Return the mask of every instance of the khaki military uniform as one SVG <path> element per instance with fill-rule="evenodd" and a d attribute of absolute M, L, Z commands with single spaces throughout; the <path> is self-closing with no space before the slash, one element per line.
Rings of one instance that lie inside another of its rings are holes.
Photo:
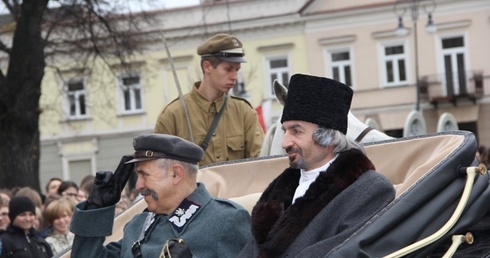
<path fill-rule="evenodd" d="M 219 162 L 254 157 L 258 157 L 264 137 L 264 133 L 259 123 L 257 114 L 250 104 L 246 100 L 230 95 L 227 104 L 214 133 L 209 142 L 209 145 L 205 152 L 203 159 L 199 164 L 202 165 Z M 196 82 L 191 92 L 184 95 L 184 98 L 190 118 L 191 127 L 193 132 L 194 143 L 200 145 L 204 139 L 215 116 L 222 106 L 224 102 L 224 96 L 214 101 L 209 101 L 196 90 L 200 86 L 200 82 Z M 155 128 L 155 133 L 164 133 L 178 136 L 191 141 L 184 110 L 179 99 L 176 99 L 164 108 L 157 120 Z"/>

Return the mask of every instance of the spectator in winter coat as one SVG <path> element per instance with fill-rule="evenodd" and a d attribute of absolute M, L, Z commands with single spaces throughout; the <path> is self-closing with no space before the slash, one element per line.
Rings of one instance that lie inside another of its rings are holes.
<path fill-rule="evenodd" d="M 35 205 L 27 196 L 15 196 L 10 200 L 9 207 L 9 216 L 11 223 L 4 232 L 0 233 L 0 258 L 21 258 L 26 257 L 47 258 L 53 256 L 52 250 L 46 241 L 37 235 L 33 227 L 35 216 Z"/>

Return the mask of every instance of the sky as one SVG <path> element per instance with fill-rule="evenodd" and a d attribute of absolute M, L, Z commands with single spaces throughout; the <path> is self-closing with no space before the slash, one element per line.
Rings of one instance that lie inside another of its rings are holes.
<path fill-rule="evenodd" d="M 195 5 L 199 4 L 199 0 L 161 0 L 161 1 L 166 8 L 180 7 L 184 6 Z"/>
<path fill-rule="evenodd" d="M 150 1 L 129 0 L 128 2 L 131 6 L 131 10 L 136 10 L 133 8 L 140 8 L 140 7 L 143 2 L 145 6 L 151 6 L 150 9 L 159 8 L 173 8 L 186 6 L 197 5 L 200 3 L 200 0 L 148 0 Z M 142 7 L 145 8 L 149 8 L 147 7 Z"/>
<path fill-rule="evenodd" d="M 173 8 L 186 6 L 197 5 L 200 3 L 200 0 L 153 0 L 147 1 L 131 0 L 126 1 L 129 3 L 131 10 L 136 11 L 141 8 L 148 10 L 148 9 L 163 8 Z M 0 14 L 8 13 L 4 5 L 0 3 Z M 141 7 L 141 2 L 146 3 L 151 2 L 151 4 L 143 4 L 146 6 Z"/>

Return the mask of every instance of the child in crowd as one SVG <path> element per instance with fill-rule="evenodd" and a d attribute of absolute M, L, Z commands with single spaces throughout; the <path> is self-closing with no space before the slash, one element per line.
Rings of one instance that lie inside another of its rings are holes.
<path fill-rule="evenodd" d="M 54 255 L 61 253 L 65 249 L 72 245 L 74 237 L 73 233 L 69 232 L 69 227 L 71 219 L 73 213 L 74 203 L 71 198 L 60 198 L 60 199 L 51 201 L 45 208 L 44 216 L 46 223 L 50 228 L 49 232 L 45 240 L 50 245 Z"/>

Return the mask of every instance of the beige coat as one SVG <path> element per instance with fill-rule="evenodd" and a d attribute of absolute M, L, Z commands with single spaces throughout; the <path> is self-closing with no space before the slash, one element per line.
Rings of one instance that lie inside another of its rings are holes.
<path fill-rule="evenodd" d="M 245 100 L 237 97 L 231 96 L 228 100 L 223 114 L 210 141 L 203 158 L 199 165 L 204 165 L 212 163 L 247 158 L 258 157 L 264 137 L 264 133 L 259 123 L 257 113 L 249 103 Z M 196 90 L 201 82 L 196 82 L 191 92 L 184 95 L 184 99 L 186 103 L 192 129 L 194 143 L 200 145 L 204 139 L 216 113 L 220 110 L 224 102 L 224 96 L 214 101 L 209 101 Z M 180 100 L 176 99 L 165 107 L 158 118 L 155 127 L 155 133 L 162 133 L 174 135 L 190 140 L 190 136 L 187 124 L 185 113 Z"/>

